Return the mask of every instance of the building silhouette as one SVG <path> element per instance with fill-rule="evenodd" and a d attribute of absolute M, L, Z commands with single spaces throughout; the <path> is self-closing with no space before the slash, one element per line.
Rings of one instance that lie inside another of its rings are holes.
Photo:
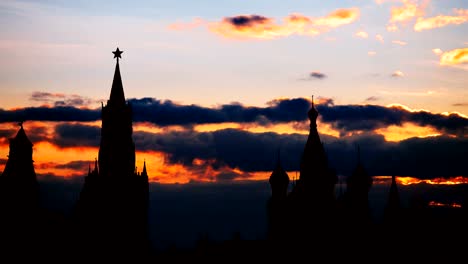
<path fill-rule="evenodd" d="M 4 170 L 0 178 L 0 201 L 2 210 L 8 211 L 8 214 L 5 213 L 3 218 L 10 216 L 14 218 L 21 218 L 36 212 L 39 207 L 39 188 L 33 163 L 33 145 L 27 136 L 23 127 L 23 123 L 20 121 L 20 128 L 15 137 L 10 139 L 8 160 Z"/>
<path fill-rule="evenodd" d="M 269 225 L 267 237 L 277 253 L 295 251 L 297 256 L 312 257 L 319 257 L 320 253 L 333 247 L 336 224 L 338 220 L 335 191 L 335 185 L 338 181 L 333 169 L 329 167 L 327 155 L 318 133 L 316 121 L 319 114 L 314 105 L 313 98 L 311 108 L 308 112 L 308 117 L 310 121 L 310 131 L 301 157 L 299 178 L 294 181 L 291 191 L 287 193 L 289 178 L 286 172 L 282 169 L 279 161 L 269 180 L 272 193 L 268 206 L 268 219 Z"/>
<path fill-rule="evenodd" d="M 346 178 L 346 190 L 344 194 L 342 202 L 343 204 L 342 208 L 344 211 L 342 215 L 344 216 L 346 222 L 353 225 L 358 228 L 369 227 L 372 221 L 371 212 L 369 205 L 368 194 L 372 186 L 373 182 L 372 176 L 368 174 L 361 160 L 360 149 L 358 145 L 357 163 L 355 168 L 351 175 Z"/>
<path fill-rule="evenodd" d="M 20 122 L 20 128 L 15 137 L 11 138 L 9 142 L 9 152 L 8 159 L 3 172 L 0 176 L 0 239 L 3 251 L 2 255 L 19 249 L 33 249 L 37 240 L 39 235 L 38 231 L 39 207 L 39 186 L 33 164 L 33 145 L 26 135 L 22 122 Z"/>
<path fill-rule="evenodd" d="M 126 255 L 141 256 L 147 253 L 149 249 L 148 224 L 148 207 L 149 191 L 148 176 L 145 162 L 141 172 L 137 171 L 135 164 L 135 147 L 132 137 L 133 130 L 132 125 L 132 107 L 125 99 L 119 64 L 122 51 L 118 49 L 112 53 L 117 60 L 109 99 L 106 105 L 102 107 L 102 117 L 101 138 L 98 158 L 95 163 L 93 169 L 90 168 L 87 175 L 74 211 L 74 219 L 77 226 L 77 236 L 83 251 L 88 253 L 117 256 Z"/>

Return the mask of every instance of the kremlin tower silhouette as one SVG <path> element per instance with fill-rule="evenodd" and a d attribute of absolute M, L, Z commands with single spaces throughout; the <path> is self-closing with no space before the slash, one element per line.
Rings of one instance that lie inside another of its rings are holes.
<path fill-rule="evenodd" d="M 132 109 L 130 104 L 126 102 L 120 73 L 119 62 L 122 52 L 118 49 L 112 53 L 117 60 L 109 99 L 106 106 L 102 105 L 102 119 L 101 138 L 98 158 L 95 163 L 93 171 L 90 167 L 75 208 L 74 215 L 81 247 L 87 252 L 107 255 L 112 254 L 116 256 L 131 254 L 145 254 L 149 249 L 148 226 L 148 211 L 149 189 L 148 177 L 145 162 L 141 173 L 136 170 L 135 163 L 135 147 L 132 137 Z"/>

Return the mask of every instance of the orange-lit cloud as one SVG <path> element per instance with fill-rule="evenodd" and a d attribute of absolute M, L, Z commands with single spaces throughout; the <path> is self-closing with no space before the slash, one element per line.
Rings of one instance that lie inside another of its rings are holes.
<path fill-rule="evenodd" d="M 432 52 L 436 55 L 441 55 L 443 52 L 441 49 L 437 48 L 433 49 L 432 48 Z"/>
<path fill-rule="evenodd" d="M 454 16 L 440 15 L 434 17 L 426 18 L 419 17 L 416 22 L 414 26 L 414 30 L 417 31 L 427 30 L 437 28 L 443 27 L 449 25 L 459 25 L 468 22 L 468 10 L 462 9 L 454 9 L 454 11 L 457 15 Z"/>
<path fill-rule="evenodd" d="M 407 45 L 407 42 L 402 41 L 398 40 L 393 40 L 392 43 L 403 46 Z"/>
<path fill-rule="evenodd" d="M 392 7 L 391 10 L 391 15 L 390 22 L 405 22 L 417 17 L 424 15 L 424 5 L 419 5 L 414 1 L 406 0 L 402 0 L 403 6 L 396 7 Z"/>
<path fill-rule="evenodd" d="M 394 32 L 398 31 L 398 27 L 394 24 L 389 24 L 391 25 L 387 25 L 386 29 L 388 29 L 386 30 L 390 32 Z"/>
<path fill-rule="evenodd" d="M 421 126 L 409 123 L 405 123 L 401 125 L 394 125 L 383 128 L 376 129 L 374 132 L 383 135 L 386 141 L 397 142 L 407 139 L 417 137 L 422 138 L 436 135 L 440 135 L 440 132 L 436 129 L 432 127 L 426 126 Z"/>
<path fill-rule="evenodd" d="M 382 44 L 384 41 L 383 36 L 379 34 L 378 33 L 375 37 L 377 41 L 381 42 Z"/>
<path fill-rule="evenodd" d="M 464 64 L 468 63 L 468 48 L 462 48 L 460 49 L 456 49 L 442 53 L 440 59 L 440 65 L 451 65 Z"/>
<path fill-rule="evenodd" d="M 368 54 L 370 56 L 375 56 L 377 53 L 374 51 L 368 51 L 367 55 Z"/>
<path fill-rule="evenodd" d="M 221 22 L 208 23 L 209 30 L 226 38 L 241 39 L 272 39 L 296 34 L 303 35 L 314 36 L 340 26 L 352 23 L 358 19 L 359 15 L 359 9 L 354 8 L 348 9 L 339 9 L 326 16 L 315 18 L 296 13 L 290 15 L 284 18 L 282 24 L 278 24 L 271 18 L 258 15 L 241 15 L 224 18 Z"/>
<path fill-rule="evenodd" d="M 397 23 L 404 27 L 406 25 L 411 21 L 416 18 L 418 18 L 424 15 L 424 10 L 429 2 L 428 0 L 423 0 L 419 1 L 415 0 L 401 0 L 402 6 L 393 6 L 390 11 L 390 19 L 388 24 L 386 28 L 388 32 L 394 32 L 398 31 Z"/>
<path fill-rule="evenodd" d="M 356 38 L 357 37 L 364 38 L 368 38 L 368 33 L 364 31 L 359 31 L 355 33 Z"/>
<path fill-rule="evenodd" d="M 404 75 L 405 74 L 401 71 L 398 70 L 394 72 L 390 75 L 393 77 L 403 77 Z"/>
<path fill-rule="evenodd" d="M 420 179 L 412 177 L 398 177 L 397 180 L 398 183 L 404 185 L 418 184 L 422 183 L 436 185 L 450 185 L 467 184 L 468 182 L 468 177 L 458 176 L 456 177 L 444 178 L 424 179 Z"/>
<path fill-rule="evenodd" d="M 397 184 L 404 185 L 424 184 L 437 185 L 451 185 L 468 184 L 468 177 L 460 176 L 444 178 L 422 179 L 412 177 L 404 176 L 397 176 L 396 179 Z M 373 176 L 374 184 L 388 184 L 391 180 L 391 176 Z"/>
<path fill-rule="evenodd" d="M 429 207 L 445 207 L 458 208 L 462 208 L 462 204 L 454 202 L 452 203 L 445 203 L 433 201 L 430 201 L 428 204 Z"/>

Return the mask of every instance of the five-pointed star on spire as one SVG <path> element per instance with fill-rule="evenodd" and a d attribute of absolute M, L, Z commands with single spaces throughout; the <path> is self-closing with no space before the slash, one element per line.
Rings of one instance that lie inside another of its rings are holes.
<path fill-rule="evenodd" d="M 121 53 L 122 55 L 123 51 L 120 51 L 118 47 L 117 47 L 116 51 L 111 52 L 114 54 L 114 58 L 117 58 L 117 62 L 120 57 L 121 59 Z"/>

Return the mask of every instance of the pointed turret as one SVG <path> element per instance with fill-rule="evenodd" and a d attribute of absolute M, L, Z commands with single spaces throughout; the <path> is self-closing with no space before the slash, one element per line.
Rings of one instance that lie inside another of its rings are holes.
<path fill-rule="evenodd" d="M 312 96 L 311 108 L 308 112 L 308 117 L 310 121 L 310 129 L 309 134 L 302 156 L 300 166 L 300 175 L 296 186 L 301 186 L 302 191 L 314 196 L 318 203 L 326 203 L 330 204 L 334 198 L 334 186 L 337 181 L 336 175 L 333 174 L 328 166 L 328 160 L 317 130 L 317 126 L 316 121 L 319 113 L 315 107 Z"/>
<path fill-rule="evenodd" d="M 267 203 L 268 221 L 268 238 L 277 242 L 282 241 L 285 237 L 288 226 L 287 225 L 287 214 L 286 209 L 287 195 L 287 191 L 289 183 L 289 178 L 286 172 L 281 166 L 280 151 L 278 148 L 278 153 L 277 162 L 276 166 L 271 175 L 269 181 L 271 188 L 272 193 L 270 198 Z"/>
<path fill-rule="evenodd" d="M 25 210 L 35 208 L 39 205 L 39 188 L 34 168 L 32 155 L 33 153 L 33 145 L 27 136 L 23 128 L 22 122 L 19 122 L 20 128 L 14 138 L 10 139 L 10 146 L 8 158 L 4 171 L 0 178 L 2 178 L 0 190 L 1 201 L 0 203 L 7 203 L 7 205 L 18 210 Z"/>
<path fill-rule="evenodd" d="M 277 163 L 275 168 L 270 176 L 269 181 L 272 191 L 272 197 L 285 198 L 286 198 L 288 185 L 290 180 L 289 177 L 286 172 L 282 167 L 281 165 L 280 154 L 280 150 L 278 150 L 278 154 Z"/>
<path fill-rule="evenodd" d="M 388 195 L 388 198 L 384 213 L 384 221 L 389 224 L 392 225 L 396 226 L 401 223 L 399 223 L 399 222 L 401 215 L 401 207 L 399 194 L 395 175 L 392 175 L 392 178 L 390 188 Z"/>
<path fill-rule="evenodd" d="M 123 105 L 125 104 L 125 99 L 122 81 L 121 78 L 120 70 L 118 61 L 117 61 L 111 90 L 110 97 L 108 104 Z"/>
<path fill-rule="evenodd" d="M 109 100 L 107 101 L 107 105 L 102 108 L 102 119 L 101 142 L 99 152 L 99 175 L 110 177 L 125 177 L 130 175 L 134 175 L 135 163 L 135 148 L 132 137 L 132 113 L 131 106 L 125 102 L 124 92 L 119 67 L 119 58 L 121 58 L 122 51 L 118 49 L 112 52 L 117 60 L 114 77 Z"/>
<path fill-rule="evenodd" d="M 94 167 L 94 173 L 95 175 L 99 175 L 99 170 L 98 161 L 96 157 Z"/>
<path fill-rule="evenodd" d="M 106 256 L 111 252 L 126 252 L 138 257 L 139 253 L 147 252 L 149 244 L 148 236 L 148 215 L 149 185 L 147 177 L 139 177 L 135 163 L 135 145 L 133 141 L 132 112 L 131 105 L 126 102 L 120 73 L 119 62 L 122 51 L 118 49 L 112 53 L 117 59 L 110 97 L 106 105 L 102 105 L 102 115 L 101 138 L 98 157 L 95 161 L 95 168 L 90 177 L 86 177 L 85 181 L 75 208 L 74 215 L 80 228 L 80 239 L 83 239 L 82 244 L 99 252 Z M 143 174 L 147 174 L 145 165 Z"/>
<path fill-rule="evenodd" d="M 358 145 L 357 150 L 357 164 L 352 174 L 347 179 L 347 185 L 345 197 L 346 201 L 345 200 L 348 217 L 355 224 L 368 224 L 370 220 L 370 210 L 368 200 L 368 193 L 373 183 L 372 176 L 368 174 L 361 161 L 360 153 L 360 149 Z"/>
<path fill-rule="evenodd" d="M 395 208 L 399 208 L 400 206 L 400 199 L 397 185 L 396 181 L 396 177 L 397 176 L 393 175 L 392 176 L 391 184 L 388 197 L 388 207 Z"/>
<path fill-rule="evenodd" d="M 146 161 L 144 160 L 143 170 L 142 171 L 141 176 L 146 177 L 148 177 L 146 166 Z"/>

